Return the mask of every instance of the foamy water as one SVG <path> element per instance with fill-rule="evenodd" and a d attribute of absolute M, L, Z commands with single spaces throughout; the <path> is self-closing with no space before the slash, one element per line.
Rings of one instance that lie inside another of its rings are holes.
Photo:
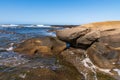
<path fill-rule="evenodd" d="M 53 27 L 52 29 L 51 26 L 47 25 L 20 25 L 10 24 L 6 24 L 8 25 L 0 25 L 0 68 L 1 66 L 10 67 L 18 67 L 19 66 L 23 67 L 36 68 L 40 67 L 38 68 L 49 68 L 55 70 L 55 69 L 60 67 L 61 66 L 54 64 L 56 63 L 56 59 L 54 58 L 46 59 L 40 58 L 37 60 L 30 60 L 30 59 L 25 57 L 24 55 L 17 53 L 13 52 L 14 47 L 14 43 L 15 44 L 22 42 L 24 40 L 31 38 L 37 37 L 52 36 L 56 36 L 55 32 L 48 32 L 49 30 L 53 30 Z M 7 71 L 9 69 L 8 67 Z M 54 29 L 55 30 L 55 27 Z M 4 69 L 3 70 L 4 72 Z M 6 72 L 6 69 L 5 70 Z"/>

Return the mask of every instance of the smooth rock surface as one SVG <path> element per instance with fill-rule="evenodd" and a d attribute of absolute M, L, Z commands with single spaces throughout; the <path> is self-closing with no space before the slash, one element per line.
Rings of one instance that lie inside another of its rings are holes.
<path fill-rule="evenodd" d="M 61 30 L 58 30 L 56 33 L 57 37 L 61 40 L 68 42 L 73 42 L 74 40 L 75 39 L 80 37 L 86 34 L 86 32 L 87 34 L 89 30 L 87 28 L 75 27 L 76 28 L 72 27 L 74 28 L 69 28 Z"/>
<path fill-rule="evenodd" d="M 106 22 L 101 22 L 86 24 L 82 25 L 78 27 L 61 30 L 57 31 L 57 37 L 61 40 L 65 41 L 65 42 L 69 43 L 71 48 L 64 50 L 60 55 L 63 57 L 59 58 L 63 60 L 62 63 L 67 65 L 71 65 L 75 67 L 78 71 L 78 72 L 83 74 L 85 79 L 86 80 L 119 80 L 120 76 L 119 74 L 120 66 L 120 29 L 120 21 L 110 21 Z"/>
<path fill-rule="evenodd" d="M 101 22 L 86 24 L 80 26 L 67 29 L 62 30 L 58 30 L 57 33 L 57 37 L 62 40 L 71 44 L 71 46 L 78 47 L 80 46 L 85 47 L 85 44 L 87 48 L 88 44 L 90 47 L 92 42 L 93 43 L 96 42 L 96 39 L 99 39 L 100 42 L 108 43 L 110 45 L 114 47 L 120 47 L 120 35 L 119 37 L 120 33 L 120 21 L 109 21 L 107 22 Z"/>
<path fill-rule="evenodd" d="M 116 80 L 114 77 L 104 71 L 106 70 L 107 69 L 103 69 L 103 71 L 102 71 L 98 69 L 102 69 L 102 68 L 98 68 L 95 66 L 87 55 L 85 50 L 77 49 L 73 48 L 69 48 L 71 49 L 68 49 L 64 51 L 60 54 L 60 60 L 63 65 L 72 66 L 77 69 L 77 71 L 81 74 L 83 74 L 84 78 L 84 80 Z"/>
<path fill-rule="evenodd" d="M 47 37 L 43 38 L 35 38 L 26 40 L 19 44 L 17 46 L 14 50 L 15 52 L 22 53 L 29 55 L 36 55 L 34 54 L 43 55 L 53 55 L 54 54 L 55 55 L 59 53 L 65 49 L 66 47 L 66 43 L 61 41 L 56 38 L 50 37 Z"/>
<path fill-rule="evenodd" d="M 89 57 L 95 65 L 96 65 L 101 68 L 111 69 L 115 67 L 116 66 L 112 63 L 116 63 L 116 62 L 119 58 L 119 53 L 115 50 L 110 49 L 109 46 L 105 46 L 103 43 L 99 43 L 98 42 L 94 43 L 91 47 L 86 50 L 88 51 L 86 51 Z"/>
<path fill-rule="evenodd" d="M 98 31 L 92 31 L 90 32 L 85 35 L 81 37 L 76 40 L 77 47 L 81 47 L 84 48 L 85 47 L 86 48 L 90 46 L 91 44 L 92 46 L 92 42 L 93 43 L 99 39 L 100 37 L 100 32 Z"/>

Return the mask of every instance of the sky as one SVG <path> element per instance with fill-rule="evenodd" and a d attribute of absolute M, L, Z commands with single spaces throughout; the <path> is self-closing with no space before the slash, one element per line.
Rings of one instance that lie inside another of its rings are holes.
<path fill-rule="evenodd" d="M 11 24 L 9 23 L 16 24 L 81 24 L 93 22 L 106 21 L 120 20 L 120 0 L 0 0 L 0 23 L 3 24 Z"/>

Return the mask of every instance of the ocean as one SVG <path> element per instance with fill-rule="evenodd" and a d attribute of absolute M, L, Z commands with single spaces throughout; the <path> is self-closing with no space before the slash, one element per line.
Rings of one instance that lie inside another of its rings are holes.
<path fill-rule="evenodd" d="M 13 45 L 17 44 L 27 39 L 39 37 L 51 36 L 55 37 L 56 36 L 54 30 L 61 29 L 61 28 L 56 27 L 56 28 L 49 25 L 39 25 L 25 24 L 15 25 L 12 24 L 8 25 L 0 25 L 0 71 L 7 71 L 11 70 L 11 67 L 13 71 L 15 69 L 12 67 L 16 67 L 22 65 L 23 65 L 27 67 L 48 67 L 53 68 L 58 67 L 54 65 L 55 61 L 55 58 L 43 59 L 45 58 L 40 58 L 36 60 L 32 60 L 24 57 L 20 54 L 13 52 L 13 47 L 14 49 Z M 44 65 L 42 64 L 43 62 L 44 64 Z"/>

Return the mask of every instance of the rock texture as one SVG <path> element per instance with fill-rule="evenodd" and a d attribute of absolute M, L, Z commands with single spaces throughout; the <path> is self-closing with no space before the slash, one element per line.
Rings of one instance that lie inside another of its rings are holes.
<path fill-rule="evenodd" d="M 36 54 L 40 55 L 44 55 L 42 56 L 47 55 L 55 55 L 59 53 L 65 49 L 66 47 L 66 43 L 61 41 L 56 38 L 50 37 L 47 37 L 43 38 L 35 38 L 26 40 L 19 44 L 18 44 L 14 50 L 16 52 L 23 53 L 28 55 L 32 55 L 31 56 Z"/>
<path fill-rule="evenodd" d="M 120 21 L 110 21 L 108 22 L 101 22 L 86 24 L 77 27 L 69 28 L 68 28 L 61 30 L 56 31 L 57 38 L 48 37 L 46 38 L 36 38 L 27 40 L 19 44 L 18 45 L 14 50 L 15 51 L 20 53 L 24 53 L 30 55 L 38 54 L 47 55 L 59 55 L 55 57 L 59 58 L 58 59 L 59 64 L 60 64 L 65 67 L 67 66 L 66 70 L 67 69 L 73 70 L 69 72 L 72 74 L 67 74 L 67 76 L 74 76 L 74 78 L 65 78 L 61 80 L 65 80 L 108 80 L 120 80 Z M 52 74 L 59 73 L 59 77 L 60 76 L 64 74 L 60 72 L 60 73 L 56 71 L 57 72 L 52 72 Z M 66 43 L 70 44 L 70 47 L 67 47 L 66 49 Z M 77 74 L 81 76 L 82 74 L 82 77 L 75 77 Z M 75 71 L 77 73 L 72 73 Z M 51 79 L 54 80 L 54 78 Z"/>
<path fill-rule="evenodd" d="M 71 48 L 69 49 L 68 49 L 62 52 L 60 58 L 62 64 L 65 65 L 69 66 L 73 65 L 73 67 L 75 67 L 80 74 L 83 74 L 84 78 L 83 80 L 117 80 L 112 76 L 114 75 L 109 75 L 113 73 L 109 72 L 110 70 L 107 72 L 106 73 L 106 69 L 103 69 L 96 66 L 92 63 L 91 58 L 90 58 L 86 55 L 86 51 L 84 50 L 72 48 Z M 105 62 L 106 63 L 108 64 L 102 64 L 100 65 L 105 65 L 109 64 L 107 67 L 111 66 L 109 63 Z"/>
<path fill-rule="evenodd" d="M 62 62 L 66 62 L 66 63 L 74 66 L 79 72 L 84 74 L 85 80 L 119 80 L 120 78 L 120 73 L 119 75 L 120 67 L 120 21 L 109 21 L 107 22 L 101 22 L 86 24 L 76 27 L 62 30 L 58 30 L 57 33 L 57 37 L 61 40 L 66 42 L 70 44 L 72 48 L 70 48 L 64 51 L 60 54 L 63 57 L 59 58 L 63 60 Z M 104 74 L 109 76 L 107 76 L 105 77 Z"/>
<path fill-rule="evenodd" d="M 51 70 L 46 68 L 34 68 L 36 69 L 30 68 L 31 69 L 27 68 L 28 69 L 24 68 L 21 68 L 23 69 L 18 69 L 13 71 L 5 72 L 1 72 L 0 75 L 0 77 L 1 75 L 0 80 L 75 80 L 73 79 L 78 80 L 83 80 L 81 75 L 80 75 L 73 71 L 72 73 L 70 69 L 65 69 L 54 71 Z M 69 76 L 70 75 L 72 76 Z"/>
<path fill-rule="evenodd" d="M 112 49 L 111 50 L 107 44 L 107 46 L 102 43 L 94 43 L 88 50 L 87 48 L 87 52 L 86 55 L 87 53 L 89 57 L 94 64 L 101 68 L 110 69 L 114 68 L 115 66 L 114 62 L 115 63 L 117 63 L 115 62 L 119 60 L 119 56 L 120 56 L 119 52 L 115 51 L 117 50 Z"/>
<path fill-rule="evenodd" d="M 89 30 L 86 28 L 77 27 L 73 28 L 69 28 L 62 30 L 58 30 L 56 34 L 59 39 L 67 42 L 73 42 L 74 40 L 75 39 L 80 37 L 86 34 Z"/>
<path fill-rule="evenodd" d="M 58 30 L 56 34 L 57 34 L 57 37 L 61 40 L 66 41 L 64 42 L 69 42 L 72 46 L 81 47 L 85 47 L 84 45 L 90 46 L 91 44 L 92 43 L 98 40 L 96 39 L 98 39 L 102 42 L 107 43 L 112 46 L 115 47 L 119 47 L 120 43 L 119 44 L 120 39 L 120 35 L 119 37 L 120 31 L 120 21 L 113 21 L 109 22 L 101 22 L 88 24 L 82 25 L 78 27 L 61 30 Z M 86 48 L 88 48 L 87 46 Z"/>
<path fill-rule="evenodd" d="M 95 42 L 98 41 L 99 37 L 100 39 L 100 32 L 98 31 L 92 31 L 90 32 L 85 35 L 81 37 L 76 40 L 76 43 L 78 47 L 87 48 Z M 82 45 L 82 46 L 81 47 L 81 45 Z"/>

